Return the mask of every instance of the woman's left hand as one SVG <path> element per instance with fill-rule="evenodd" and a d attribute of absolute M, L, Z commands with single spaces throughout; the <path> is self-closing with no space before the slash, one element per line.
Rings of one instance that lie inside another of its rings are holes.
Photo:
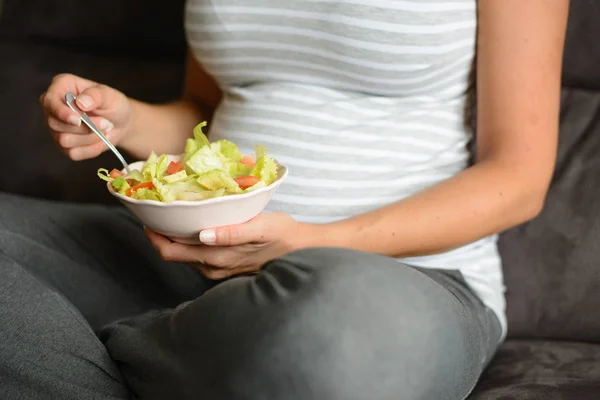
<path fill-rule="evenodd" d="M 233 225 L 204 230 L 200 234 L 201 245 L 187 245 L 174 242 L 163 236 L 146 228 L 146 233 L 151 243 L 164 260 L 186 263 L 196 268 L 209 279 L 218 280 L 225 279 L 236 275 L 257 273 L 265 263 L 286 253 L 308 246 L 310 225 L 298 222 L 286 213 L 263 213 L 243 224 Z"/>

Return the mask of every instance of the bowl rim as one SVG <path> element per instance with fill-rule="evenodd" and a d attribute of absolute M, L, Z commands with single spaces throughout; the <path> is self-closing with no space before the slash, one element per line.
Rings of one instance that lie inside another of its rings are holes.
<path fill-rule="evenodd" d="M 256 196 L 259 194 L 271 191 L 278 187 L 287 176 L 289 171 L 287 167 L 281 164 L 275 158 L 275 162 L 282 171 L 274 182 L 267 186 L 255 190 L 251 192 L 243 193 L 211 198 L 202 200 L 178 200 L 170 202 L 160 202 L 153 200 L 142 200 L 134 199 L 116 192 L 112 188 L 111 182 L 106 182 L 109 193 L 120 200 L 133 204 L 140 204 L 157 207 L 170 207 L 177 206 L 188 207 L 234 201 Z M 147 161 L 141 160 L 129 164 L 130 169 L 136 169 L 143 166 Z M 181 156 L 168 155 L 170 160 L 178 160 Z M 125 173 L 124 167 L 121 172 Z"/>

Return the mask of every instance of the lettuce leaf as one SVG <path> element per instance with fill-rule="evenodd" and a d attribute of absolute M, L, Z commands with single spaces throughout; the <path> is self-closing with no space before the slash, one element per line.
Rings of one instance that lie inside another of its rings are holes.
<path fill-rule="evenodd" d="M 267 151 L 265 146 L 260 145 L 256 145 L 255 148 L 256 158 L 256 162 L 250 173 L 250 175 L 257 177 L 262 181 L 269 185 L 274 182 L 277 178 L 278 168 L 277 170 L 277 165 L 274 160 L 267 155 Z"/>
<path fill-rule="evenodd" d="M 144 178 L 142 172 L 139 170 L 134 170 L 136 169 L 132 170 L 131 171 L 131 172 L 126 175 L 125 174 L 125 179 L 137 182 L 138 183 L 144 182 Z"/>
<path fill-rule="evenodd" d="M 223 171 L 226 169 L 221 158 L 215 153 L 211 150 L 210 146 L 204 146 L 196 151 L 186 162 L 186 166 L 192 171 L 197 174 L 202 174 L 209 171 L 216 169 Z"/>
<path fill-rule="evenodd" d="M 116 177 L 112 183 L 113 188 L 117 191 L 121 191 L 125 187 L 126 190 L 129 186 L 129 185 L 125 179 L 126 178 L 120 177 Z"/>
<path fill-rule="evenodd" d="M 99 178 L 107 182 L 112 182 L 115 180 L 109 176 L 109 172 L 108 170 L 104 168 L 100 168 L 99 170 L 98 168 L 97 174 Z"/>
<path fill-rule="evenodd" d="M 131 197 L 138 200 L 146 200 L 161 201 L 161 198 L 159 194 L 156 190 L 152 189 L 144 188 L 142 188 L 135 191 L 131 194 Z"/>
<path fill-rule="evenodd" d="M 159 158 L 153 151 L 148 160 L 142 170 L 142 176 L 144 182 L 151 181 L 155 178 L 160 179 L 165 175 L 169 163 L 167 155 L 163 154 Z"/>
<path fill-rule="evenodd" d="M 215 169 L 204 173 L 199 176 L 196 181 L 200 186 L 208 190 L 212 191 L 222 189 L 228 193 L 242 193 L 243 191 L 231 176 L 223 171 Z"/>
<path fill-rule="evenodd" d="M 114 179 L 110 177 L 108 170 L 100 168 L 97 173 L 99 178 L 112 183 L 114 189 L 120 193 L 128 195 L 136 199 L 166 202 L 181 200 L 202 200 L 210 198 L 253 191 L 271 184 L 277 179 L 277 165 L 273 159 L 267 155 L 267 149 L 261 145 L 255 146 L 256 162 L 254 166 L 250 167 L 240 162 L 244 156 L 233 142 L 223 139 L 211 143 L 202 130 L 208 124 L 204 122 L 197 125 L 194 129 L 192 138 L 187 139 L 184 153 L 182 154 L 183 170 L 167 175 L 167 170 L 170 163 L 167 155 L 157 155 L 154 151 L 150 154 L 142 170 L 134 170 L 123 177 Z M 236 178 L 250 175 L 258 177 L 261 181 L 243 191 L 236 182 Z M 145 182 L 153 182 L 154 188 L 141 188 L 131 193 L 127 189 Z"/>
<path fill-rule="evenodd" d="M 241 152 L 239 151 L 237 146 L 232 142 L 224 139 L 213 142 L 210 146 L 214 153 L 216 153 L 221 155 L 230 161 L 239 162 L 243 156 Z"/>
<path fill-rule="evenodd" d="M 207 190 L 203 188 L 194 180 L 187 180 L 185 181 L 181 181 L 170 184 L 164 184 L 157 181 L 154 182 L 156 192 L 159 194 L 163 202 L 182 201 L 180 200 L 189 201 L 202 200 L 216 197 L 223 196 L 225 191 L 224 189 L 212 190 Z"/>
<path fill-rule="evenodd" d="M 207 137 L 203 132 L 203 128 L 208 124 L 206 122 L 202 122 L 195 127 L 193 131 L 193 138 L 187 139 L 183 158 L 186 162 L 194 154 L 200 149 L 205 146 L 210 146 L 210 143 Z"/>
<path fill-rule="evenodd" d="M 184 180 L 189 177 L 188 176 L 185 170 L 182 170 L 178 172 L 171 175 L 164 176 L 162 179 L 165 183 L 172 183 L 177 182 L 183 180 Z"/>
<path fill-rule="evenodd" d="M 203 132 L 203 128 L 208 125 L 206 121 L 204 121 L 196 126 L 193 131 L 194 137 L 200 148 L 204 146 L 210 146 L 210 143 L 207 137 Z"/>

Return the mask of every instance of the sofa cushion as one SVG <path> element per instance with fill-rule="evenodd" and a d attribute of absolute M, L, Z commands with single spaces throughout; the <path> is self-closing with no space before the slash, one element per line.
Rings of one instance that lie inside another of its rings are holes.
<path fill-rule="evenodd" d="M 564 57 L 563 80 L 563 86 L 600 90 L 600 46 L 598 46 L 598 38 L 600 38 L 600 2 L 597 0 L 577 0 L 570 2 L 570 12 L 566 38 Z"/>
<path fill-rule="evenodd" d="M 559 150 L 555 174 L 543 212 L 534 220 L 502 234 L 499 243 L 504 263 L 505 281 L 507 288 L 507 308 L 510 337 L 529 337 L 574 340 L 600 341 L 600 315 L 598 308 L 600 299 L 600 93 L 565 88 L 562 98 L 562 117 Z"/>
<path fill-rule="evenodd" d="M 600 396 L 600 345 L 568 342 L 534 341 L 519 341 L 513 340 L 505 343 L 499 350 L 496 356 L 482 377 L 479 384 L 468 400 L 597 400 Z"/>

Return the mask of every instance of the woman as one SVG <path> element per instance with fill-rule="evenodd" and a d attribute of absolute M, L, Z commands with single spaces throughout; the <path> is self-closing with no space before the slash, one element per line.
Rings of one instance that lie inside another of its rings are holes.
<path fill-rule="evenodd" d="M 210 139 L 229 138 L 247 152 L 260 142 L 293 172 L 269 205 L 269 212 L 243 224 L 202 231 L 200 246 L 180 245 L 140 226 L 123 210 L 2 197 L 1 314 L 5 340 L 0 350 L 5 398 L 108 399 L 135 397 L 143 399 L 463 399 L 468 395 L 506 333 L 501 266 L 494 235 L 536 216 L 542 208 L 553 170 L 557 139 L 561 60 L 568 6 L 567 0 L 448 1 L 296 0 L 283 5 L 267 0 L 213 1 L 189 0 L 186 9 L 186 28 L 190 49 L 185 95 L 179 102 L 154 106 L 128 98 L 117 90 L 71 75 L 57 76 L 41 99 L 55 141 L 74 161 L 95 157 L 106 149 L 62 102 L 69 90 L 113 142 L 139 159 L 151 152 L 178 153 L 197 122 L 210 119 Z M 470 136 L 461 119 L 475 47 L 477 51 L 477 161 L 469 167 L 467 146 Z"/>

